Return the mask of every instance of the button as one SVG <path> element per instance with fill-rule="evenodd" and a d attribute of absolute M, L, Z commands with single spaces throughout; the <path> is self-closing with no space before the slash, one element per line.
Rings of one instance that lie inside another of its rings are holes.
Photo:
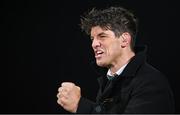
<path fill-rule="evenodd" d="M 98 113 L 102 112 L 100 111 L 102 110 L 100 105 L 98 105 L 97 107 L 96 105 L 95 111 Z"/>

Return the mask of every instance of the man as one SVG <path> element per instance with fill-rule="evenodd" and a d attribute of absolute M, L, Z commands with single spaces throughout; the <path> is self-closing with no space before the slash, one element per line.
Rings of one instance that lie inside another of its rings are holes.
<path fill-rule="evenodd" d="M 91 101 L 82 97 L 81 94 L 80 88 L 73 83 L 67 82 L 62 83 L 61 87 L 59 88 L 57 96 L 58 98 L 57 102 L 66 110 L 73 113 L 174 113 L 174 104 L 173 95 L 167 80 L 163 74 L 159 71 L 147 63 L 145 54 L 146 50 L 146 47 L 135 47 L 135 40 L 137 32 L 137 19 L 132 13 L 125 9 L 121 7 L 110 7 L 110 8 L 102 10 L 93 9 L 88 13 L 81 19 L 81 28 L 91 37 L 92 43 L 92 47 L 95 54 L 96 64 L 101 67 L 105 67 L 108 68 L 107 74 L 103 76 L 98 79 L 100 87 L 99 91 L 97 95 L 96 102 Z"/>

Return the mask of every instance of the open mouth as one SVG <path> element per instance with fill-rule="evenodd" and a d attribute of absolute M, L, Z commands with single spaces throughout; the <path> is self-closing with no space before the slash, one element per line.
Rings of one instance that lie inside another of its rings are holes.
<path fill-rule="evenodd" d="M 98 51 L 95 51 L 95 58 L 101 58 L 104 52 L 100 50 L 96 50 Z"/>

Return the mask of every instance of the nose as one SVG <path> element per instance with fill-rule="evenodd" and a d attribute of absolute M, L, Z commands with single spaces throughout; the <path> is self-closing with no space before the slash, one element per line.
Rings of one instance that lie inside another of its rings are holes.
<path fill-rule="evenodd" d="M 101 45 L 99 41 L 95 39 L 92 41 L 92 47 L 93 49 L 99 47 Z"/>

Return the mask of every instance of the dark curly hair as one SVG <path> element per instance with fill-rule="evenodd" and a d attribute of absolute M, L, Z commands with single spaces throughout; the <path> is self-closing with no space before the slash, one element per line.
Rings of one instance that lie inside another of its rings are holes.
<path fill-rule="evenodd" d="M 95 26 L 99 26 L 104 29 L 108 29 L 114 32 L 116 37 L 119 37 L 122 33 L 126 32 L 130 33 L 131 37 L 132 37 L 131 48 L 133 49 L 135 44 L 135 40 L 137 32 L 137 18 L 134 16 L 135 15 L 126 9 L 121 7 L 112 7 L 102 10 L 98 10 L 95 8 L 94 8 L 83 16 L 81 18 L 81 23 L 80 25 L 82 30 L 86 32 L 89 36 L 90 34 L 91 28 Z"/>

